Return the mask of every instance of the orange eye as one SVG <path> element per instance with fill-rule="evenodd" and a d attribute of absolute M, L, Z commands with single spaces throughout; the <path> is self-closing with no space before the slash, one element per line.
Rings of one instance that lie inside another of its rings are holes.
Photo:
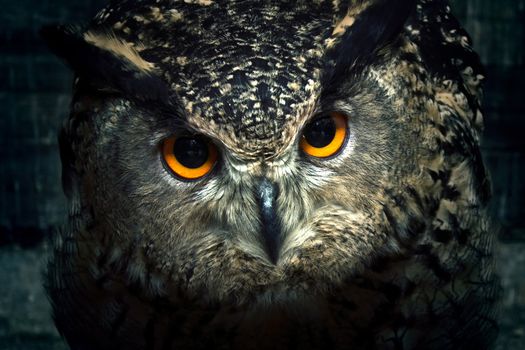
<path fill-rule="evenodd" d="M 335 155 L 340 150 L 344 144 L 347 136 L 347 122 L 346 118 L 342 113 L 332 112 L 329 115 L 316 119 L 308 124 L 304 130 L 300 143 L 301 149 L 307 154 L 314 157 L 325 158 Z"/>
<path fill-rule="evenodd" d="M 199 179 L 211 171 L 217 160 L 217 150 L 213 144 L 201 137 L 195 136 L 183 136 L 177 137 L 173 136 L 165 140 L 162 145 L 162 153 L 165 164 L 178 176 L 184 179 L 191 180 Z"/>

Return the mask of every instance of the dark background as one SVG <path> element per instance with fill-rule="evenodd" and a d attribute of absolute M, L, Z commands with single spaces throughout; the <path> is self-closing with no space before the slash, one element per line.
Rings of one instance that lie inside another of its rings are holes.
<path fill-rule="evenodd" d="M 49 313 L 50 309 L 41 285 L 40 273 L 44 266 L 49 249 L 46 239 L 65 218 L 65 203 L 60 184 L 60 165 L 57 147 L 57 130 L 67 114 L 70 99 L 71 73 L 56 59 L 50 55 L 38 37 L 38 29 L 45 24 L 86 22 L 106 1 L 100 0 L 71 1 L 65 0 L 0 0 L 0 231 L 0 349 L 65 349 L 64 345 L 54 328 Z M 452 0 L 452 8 L 472 36 L 475 48 L 479 52 L 488 72 L 484 103 L 486 126 L 483 144 L 483 155 L 492 175 L 494 196 L 491 209 L 493 217 L 501 224 L 499 262 L 499 268 L 505 290 L 502 311 L 501 333 L 496 349 L 525 349 L 525 104 L 525 89 L 522 85 L 525 81 L 525 0 Z"/>

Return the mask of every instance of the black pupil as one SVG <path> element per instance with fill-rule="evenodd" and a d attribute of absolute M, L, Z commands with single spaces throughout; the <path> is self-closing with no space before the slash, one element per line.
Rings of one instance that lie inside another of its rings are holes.
<path fill-rule="evenodd" d="M 186 137 L 179 137 L 175 142 L 173 151 L 174 155 L 179 162 L 184 166 L 188 168 L 197 168 L 203 165 L 207 161 L 208 157 L 208 147 L 206 143 L 202 140 L 198 138 Z"/>
<path fill-rule="evenodd" d="M 306 128 L 304 132 L 304 136 L 309 144 L 314 147 L 319 148 L 325 147 L 331 143 L 335 136 L 336 131 L 336 127 L 335 123 L 331 117 L 324 117 L 316 120 L 310 123 Z"/>

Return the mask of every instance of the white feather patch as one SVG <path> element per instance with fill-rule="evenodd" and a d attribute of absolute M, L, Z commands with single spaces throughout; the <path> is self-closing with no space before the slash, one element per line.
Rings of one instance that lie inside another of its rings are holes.
<path fill-rule="evenodd" d="M 131 43 L 130 43 L 116 37 L 116 36 L 113 32 L 97 33 L 87 31 L 84 35 L 84 39 L 89 43 L 101 49 L 108 51 L 121 58 L 123 58 L 131 63 L 140 70 L 149 73 L 155 68 L 154 64 L 145 60 L 140 56 L 139 51 L 143 46 Z"/>

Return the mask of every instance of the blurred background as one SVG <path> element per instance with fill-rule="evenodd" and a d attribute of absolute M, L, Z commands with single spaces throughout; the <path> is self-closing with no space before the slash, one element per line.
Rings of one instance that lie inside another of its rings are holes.
<path fill-rule="evenodd" d="M 43 25 L 51 23 L 72 23 L 85 22 L 105 4 L 107 0 L 53 0 L 0 0 L 0 205 L 0 349 L 66 349 L 64 344 L 57 333 L 50 317 L 50 308 L 41 284 L 41 274 L 49 249 L 46 239 L 65 218 L 65 203 L 60 183 L 60 163 L 57 144 L 57 131 L 68 110 L 72 75 L 59 61 L 49 54 L 38 36 L 38 30 Z M 475 47 L 487 69 L 484 105 L 486 126 L 483 143 L 483 152 L 486 163 L 492 175 L 494 195 L 491 208 L 493 216 L 501 224 L 499 266 L 505 290 L 500 335 L 496 349 L 525 350 L 525 102 L 525 54 L 525 0 L 451 0 L 452 9 L 472 36 Z"/>

